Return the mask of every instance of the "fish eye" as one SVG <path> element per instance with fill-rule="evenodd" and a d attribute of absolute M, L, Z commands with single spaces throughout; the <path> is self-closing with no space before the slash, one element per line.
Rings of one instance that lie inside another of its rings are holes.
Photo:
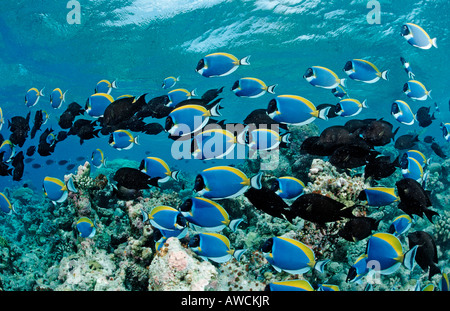
<path fill-rule="evenodd" d="M 205 188 L 205 186 L 203 178 L 200 174 L 198 175 L 197 176 L 195 180 L 194 191 L 200 191 Z"/>
<path fill-rule="evenodd" d="M 311 77 L 313 74 L 313 70 L 312 68 L 308 68 L 305 73 L 303 77 L 306 78 Z"/>
<path fill-rule="evenodd" d="M 192 205 L 193 205 L 192 199 L 188 198 L 190 199 L 185 200 L 185 202 L 179 207 L 180 211 L 185 212 L 190 211 L 192 209 Z"/>
<path fill-rule="evenodd" d="M 351 61 L 347 61 L 344 67 L 344 71 L 352 70 L 353 68 L 352 63 Z"/>
<path fill-rule="evenodd" d="M 269 103 L 268 105 L 267 112 L 269 114 L 270 114 L 276 111 L 277 109 L 277 103 L 276 99 L 272 99 Z"/>
<path fill-rule="evenodd" d="M 263 245 L 261 249 L 261 250 L 263 253 L 267 253 L 271 252 L 273 244 L 273 238 L 269 238 Z"/>
<path fill-rule="evenodd" d="M 200 243 L 200 237 L 198 234 L 194 236 L 190 239 L 189 243 L 189 247 L 198 247 Z"/>
<path fill-rule="evenodd" d="M 203 67 L 204 69 L 205 62 L 204 64 L 204 59 L 201 59 L 198 63 L 196 69 L 196 71 L 198 71 L 202 69 Z"/>

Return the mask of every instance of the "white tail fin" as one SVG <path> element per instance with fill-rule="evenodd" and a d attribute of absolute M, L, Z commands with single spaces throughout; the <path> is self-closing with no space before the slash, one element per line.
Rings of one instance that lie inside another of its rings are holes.
<path fill-rule="evenodd" d="M 111 87 L 115 89 L 117 88 L 117 83 L 115 79 L 111 84 Z"/>
<path fill-rule="evenodd" d="M 436 40 L 438 39 L 434 38 L 432 39 L 431 40 L 432 45 L 436 48 L 438 48 Z"/>
<path fill-rule="evenodd" d="M 385 70 L 387 71 L 383 71 L 381 74 L 382 79 L 387 80 L 388 82 L 388 78 L 389 70 Z"/>
<path fill-rule="evenodd" d="M 341 86 L 346 87 L 346 80 L 348 79 L 344 78 L 342 79 L 340 79 L 340 85 L 343 85 Z"/>
<path fill-rule="evenodd" d="M 322 273 L 324 272 L 324 268 L 326 264 L 330 261 L 328 258 L 327 260 L 317 261 L 314 267 L 316 270 Z"/>
<path fill-rule="evenodd" d="M 171 176 L 175 181 L 179 181 L 178 176 L 179 172 L 180 171 L 176 170 L 171 172 Z"/>
<path fill-rule="evenodd" d="M 237 228 L 242 221 L 245 221 L 241 218 L 239 218 L 237 219 L 231 220 L 228 226 L 229 226 L 229 227 L 234 233 L 237 229 Z"/>
<path fill-rule="evenodd" d="M 427 93 L 428 97 L 431 99 L 432 99 L 431 95 L 431 91 L 433 90 L 429 90 Z"/>
<path fill-rule="evenodd" d="M 68 90 L 66 90 L 63 94 L 62 102 L 65 102 L 66 98 L 65 100 L 66 97 L 66 94 Z"/>
<path fill-rule="evenodd" d="M 134 137 L 134 142 L 136 145 L 140 145 L 139 140 L 139 135 L 138 135 Z"/>
<path fill-rule="evenodd" d="M 43 91 L 45 88 L 44 86 L 39 92 L 39 96 L 45 96 L 43 92 Z"/>
<path fill-rule="evenodd" d="M 148 219 L 148 215 L 142 208 L 141 211 L 143 219 L 142 221 L 143 223 L 147 221 Z"/>
<path fill-rule="evenodd" d="M 327 116 L 329 111 L 331 108 L 332 107 L 327 107 L 325 108 L 320 110 L 318 115 L 318 119 L 319 118 L 323 120 L 328 120 L 328 116 Z"/>
<path fill-rule="evenodd" d="M 291 133 L 288 132 L 288 133 L 283 134 L 281 137 L 281 141 L 288 144 L 291 142 L 290 139 Z"/>
<path fill-rule="evenodd" d="M 190 93 L 190 96 L 197 96 L 196 89 L 197 88 L 193 89 Z"/>
<path fill-rule="evenodd" d="M 275 94 L 274 89 L 279 85 L 277 84 L 273 84 L 275 85 L 271 85 L 267 87 L 267 92 L 273 94 Z"/>
<path fill-rule="evenodd" d="M 241 59 L 240 58 L 239 64 L 242 65 L 250 65 L 249 58 L 250 60 L 251 55 L 249 55 L 245 57 Z"/>
<path fill-rule="evenodd" d="M 414 266 L 415 258 L 417 250 L 417 247 L 418 249 L 419 245 L 414 246 L 414 247 L 404 254 L 404 258 L 403 263 L 405 267 L 409 270 L 412 270 Z"/>
<path fill-rule="evenodd" d="M 250 183 L 251 187 L 255 188 L 256 189 L 261 189 L 262 187 L 262 178 L 263 174 L 264 173 L 260 172 L 259 173 L 251 178 Z"/>
<path fill-rule="evenodd" d="M 103 161 L 103 165 L 106 169 L 107 167 L 107 160 L 105 157 Z"/>
<path fill-rule="evenodd" d="M 242 254 L 247 250 L 245 249 L 238 249 L 234 251 L 233 255 L 239 262 L 241 255 L 242 257 Z"/>
<path fill-rule="evenodd" d="M 362 107 L 365 108 L 369 108 L 369 106 L 367 104 L 367 100 L 365 99 L 362 103 Z"/>
<path fill-rule="evenodd" d="M 221 116 L 220 110 L 222 107 L 221 108 L 220 103 L 218 103 L 210 109 L 210 112 L 211 116 L 216 117 Z"/>
<path fill-rule="evenodd" d="M 71 175 L 66 183 L 66 186 L 69 191 L 76 193 L 78 193 L 77 189 L 75 187 L 72 176 Z"/>

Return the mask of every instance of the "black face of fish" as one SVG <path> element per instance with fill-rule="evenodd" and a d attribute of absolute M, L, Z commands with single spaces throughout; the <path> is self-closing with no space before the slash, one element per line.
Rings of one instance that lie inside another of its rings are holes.
<path fill-rule="evenodd" d="M 196 67 L 196 71 L 199 71 L 204 68 L 205 64 L 204 59 L 201 59 L 198 63 Z"/>
<path fill-rule="evenodd" d="M 276 99 L 271 99 L 269 103 L 266 111 L 268 115 L 269 114 L 270 114 L 276 111 L 277 111 L 277 103 Z"/>
<path fill-rule="evenodd" d="M 164 126 L 165 131 L 169 131 L 174 125 L 172 117 L 168 116 L 165 121 L 165 128 Z"/>
<path fill-rule="evenodd" d="M 273 238 L 268 238 L 270 239 L 266 240 L 261 249 L 262 252 L 264 253 L 268 253 L 272 252 L 273 242 Z"/>
<path fill-rule="evenodd" d="M 408 27 L 406 26 L 408 25 L 403 25 L 401 29 L 401 36 L 405 36 L 409 34 L 410 32 Z"/>
<path fill-rule="evenodd" d="M 312 68 L 308 68 L 303 76 L 303 78 L 308 78 L 312 76 L 313 76 L 314 73 Z"/>
<path fill-rule="evenodd" d="M 182 214 L 180 214 L 182 213 L 178 214 L 176 220 L 176 224 L 181 225 L 179 226 L 185 227 L 186 225 L 186 220 Z"/>
<path fill-rule="evenodd" d="M 397 103 L 393 103 L 391 108 L 391 112 L 392 114 L 396 114 L 399 113 L 399 108 Z"/>
<path fill-rule="evenodd" d="M 339 102 L 338 104 L 336 104 L 334 109 L 335 113 L 339 113 L 342 109 L 341 105 L 340 104 Z"/>
<path fill-rule="evenodd" d="M 347 275 L 346 282 L 348 282 L 356 278 L 357 276 L 357 271 L 355 267 L 351 267 L 349 270 L 349 271 Z"/>
<path fill-rule="evenodd" d="M 188 245 L 190 246 L 188 247 L 198 247 L 200 244 L 200 236 L 198 235 L 193 236 L 190 240 Z"/>
<path fill-rule="evenodd" d="M 197 175 L 195 180 L 194 191 L 198 192 L 199 191 L 200 191 L 205 188 L 205 184 L 202 176 L 200 175 L 201 174 Z"/>
<path fill-rule="evenodd" d="M 407 92 L 409 87 L 408 84 L 409 83 L 405 83 L 403 86 L 403 92 Z"/>
<path fill-rule="evenodd" d="M 233 92 L 234 90 L 239 88 L 239 80 L 235 81 L 231 89 Z"/>
<path fill-rule="evenodd" d="M 399 162 L 400 163 L 400 167 L 403 169 L 407 169 L 408 165 L 408 154 L 406 153 L 404 153 Z"/>
<path fill-rule="evenodd" d="M 276 180 L 274 180 L 271 185 L 270 190 L 275 192 L 279 190 L 279 182 Z"/>
<path fill-rule="evenodd" d="M 406 60 L 402 57 L 400 57 L 400 60 L 402 64 L 405 64 L 406 62 Z"/>
<path fill-rule="evenodd" d="M 352 61 L 347 61 L 343 69 L 344 71 L 348 71 L 353 69 Z"/>
<path fill-rule="evenodd" d="M 187 212 L 191 211 L 192 207 L 193 204 L 192 199 L 188 199 L 180 205 L 179 210 L 183 212 Z"/>

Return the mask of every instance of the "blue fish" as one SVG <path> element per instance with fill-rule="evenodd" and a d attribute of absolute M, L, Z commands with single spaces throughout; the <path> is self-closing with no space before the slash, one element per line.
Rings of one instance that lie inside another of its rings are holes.
<path fill-rule="evenodd" d="M 43 189 L 46 196 L 54 203 L 61 203 L 66 200 L 68 196 L 68 191 L 77 193 L 77 191 L 73 183 L 73 179 L 69 178 L 67 182 L 65 183 L 59 179 L 47 176 L 45 176 L 43 184 Z"/>
<path fill-rule="evenodd" d="M 397 271 L 402 264 L 410 271 L 414 266 L 415 256 L 417 251 L 418 245 L 415 246 L 406 252 L 403 252 L 400 240 L 392 234 L 386 233 L 376 233 L 370 237 L 368 241 L 366 255 L 367 253 L 367 262 L 369 266 L 369 269 L 377 272 L 381 274 L 391 274 Z"/>
<path fill-rule="evenodd" d="M 411 228 L 412 224 L 412 218 L 408 215 L 406 213 L 395 218 L 391 224 L 389 228 L 389 229 L 388 233 L 392 234 L 397 237 L 403 234 L 409 230 Z"/>
<path fill-rule="evenodd" d="M 407 23 L 402 26 L 401 30 L 401 34 L 407 41 L 411 45 L 418 48 L 423 49 L 429 49 L 433 46 L 437 48 L 436 38 L 431 39 L 431 38 L 425 30 L 419 26 L 415 24 L 411 23 Z"/>
<path fill-rule="evenodd" d="M 343 98 L 348 95 L 347 91 L 340 85 L 336 86 L 338 87 L 332 89 L 331 91 L 334 96 L 338 98 Z"/>
<path fill-rule="evenodd" d="M 290 238 L 282 237 L 272 237 L 265 242 L 262 248 L 263 255 L 270 264 L 279 272 L 284 271 L 293 274 L 302 274 L 307 272 L 314 268 L 319 272 L 323 272 L 324 267 L 330 260 L 316 261 L 314 253 L 309 247 L 299 241 Z"/>
<path fill-rule="evenodd" d="M 248 178 L 243 172 L 236 168 L 228 166 L 216 166 L 204 170 L 196 176 L 194 190 L 201 196 L 214 200 L 233 198 L 242 194 L 250 187 L 261 189 L 262 185 L 261 184 L 262 173 L 259 173 L 251 178 Z"/>
<path fill-rule="evenodd" d="M 233 256 L 239 261 L 241 256 L 247 249 L 232 249 L 230 242 L 226 236 L 216 233 L 210 233 L 206 232 L 197 234 L 192 237 L 189 242 L 189 246 L 191 249 L 193 251 L 205 260 L 210 260 L 219 263 L 223 263 L 229 261 Z"/>
<path fill-rule="evenodd" d="M 370 187 L 363 190 L 364 194 L 369 206 L 383 206 L 388 205 L 395 202 L 399 200 L 399 198 L 395 193 L 395 188 L 381 187 Z"/>
<path fill-rule="evenodd" d="M 236 58 L 235 56 L 227 53 L 217 53 L 213 53 L 206 56 L 199 61 L 195 70 L 200 74 L 205 77 L 220 77 L 228 75 L 234 72 L 241 65 L 250 65 L 249 58 L 250 60 L 250 55 L 245 57 L 241 59 Z"/>
<path fill-rule="evenodd" d="M 441 281 L 439 283 L 439 287 L 440 291 L 448 291 L 450 290 L 449 273 L 443 273 L 442 276 Z"/>
<path fill-rule="evenodd" d="M 116 81 L 110 82 L 107 80 L 102 80 L 98 82 L 95 89 L 95 93 L 99 93 L 110 94 L 111 90 L 117 88 L 117 84 Z"/>
<path fill-rule="evenodd" d="M 400 57 L 400 60 L 403 66 L 403 67 L 408 75 L 409 80 L 410 79 L 414 79 L 415 77 L 415 75 L 412 70 L 410 63 L 406 61 L 403 57 Z"/>
<path fill-rule="evenodd" d="M 429 164 L 431 159 L 427 159 L 425 155 L 421 152 L 417 150 L 409 150 L 401 157 L 404 158 L 408 158 L 408 157 L 416 159 L 423 168 L 425 168 L 425 166 Z"/>
<path fill-rule="evenodd" d="M 80 236 L 83 238 L 92 238 L 95 236 L 96 232 L 96 228 L 95 223 L 90 220 L 89 218 L 85 217 L 81 217 L 77 222 L 76 226 Z"/>
<path fill-rule="evenodd" d="M 241 97 L 256 98 L 261 96 L 265 94 L 266 92 L 271 94 L 275 94 L 274 91 L 275 87 L 279 84 L 275 84 L 267 86 L 262 80 L 255 78 L 249 77 L 241 78 L 234 83 L 231 89 L 235 94 L 236 96 Z"/>
<path fill-rule="evenodd" d="M 162 230 L 155 228 L 153 232 L 153 236 L 155 243 L 155 248 L 158 252 L 163 247 L 165 242 L 171 237 L 176 237 L 174 238 L 180 239 L 184 238 L 188 232 L 187 226 L 186 228 L 173 230 Z M 143 211 L 142 210 L 143 216 L 147 214 Z"/>
<path fill-rule="evenodd" d="M 139 169 L 146 174 L 152 178 L 159 178 L 157 183 L 163 183 L 168 182 L 171 178 L 178 182 L 178 178 L 179 170 L 171 170 L 167 163 L 163 160 L 159 158 L 155 157 L 147 157 L 141 161 Z"/>
<path fill-rule="evenodd" d="M 415 116 L 410 107 L 407 103 L 401 100 L 395 100 L 391 107 L 391 113 L 394 118 L 399 122 L 406 125 L 410 125 L 414 124 L 415 120 Z"/>
<path fill-rule="evenodd" d="M 196 88 L 190 92 L 188 90 L 179 88 L 181 89 L 175 89 L 169 92 L 168 92 L 167 96 L 169 97 L 169 101 L 167 104 L 168 107 L 174 107 L 184 100 L 188 100 L 192 97 L 197 96 L 196 92 Z"/>
<path fill-rule="evenodd" d="M 98 93 L 91 95 L 88 99 L 86 105 L 86 112 L 91 116 L 95 118 L 97 118 L 102 117 L 106 109 L 114 100 L 112 96 L 108 94 L 104 93 Z"/>
<path fill-rule="evenodd" d="M 50 95 L 50 103 L 53 108 L 56 109 L 60 108 L 63 102 L 64 103 L 65 101 L 65 96 L 67 92 L 67 91 L 63 93 L 61 89 L 59 88 L 55 88 Z"/>
<path fill-rule="evenodd" d="M 163 81 L 162 86 L 163 89 L 168 89 L 174 87 L 177 81 L 178 82 L 180 79 L 180 77 L 168 76 L 170 77 L 166 77 Z"/>
<path fill-rule="evenodd" d="M 269 283 L 266 287 L 266 290 L 271 291 L 314 291 L 314 289 L 308 281 L 304 280 L 288 280 L 284 281 L 278 281 Z"/>
<path fill-rule="evenodd" d="M 443 135 L 444 139 L 448 142 L 450 142 L 450 123 L 447 123 L 441 122 L 440 127 L 443 133 Z"/>
<path fill-rule="evenodd" d="M 362 108 L 368 108 L 368 107 L 365 99 L 361 104 L 361 102 L 355 99 L 350 98 L 346 98 L 337 103 L 335 107 L 335 113 L 340 116 L 345 117 L 351 117 L 359 114 L 362 110 Z"/>
<path fill-rule="evenodd" d="M 344 70 L 351 79 L 371 84 L 377 82 L 381 78 L 388 81 L 388 77 L 389 69 L 382 72 L 372 63 L 368 61 L 361 59 L 353 59 L 352 61 L 348 61 L 344 67 Z"/>
<path fill-rule="evenodd" d="M 317 291 L 340 291 L 339 287 L 337 285 L 327 284 L 320 284 L 318 287 Z"/>
<path fill-rule="evenodd" d="M 7 197 L 2 193 L 0 193 L 0 210 L 4 213 L 11 216 L 12 212 L 16 213 L 14 206 L 15 205 L 12 205 Z"/>
<path fill-rule="evenodd" d="M 1 160 L 6 163 L 10 162 L 15 154 L 15 148 L 13 143 L 9 140 L 5 140 L 1 143 L 0 148 L 0 156 L 3 152 L 3 156 Z"/>
<path fill-rule="evenodd" d="M 406 159 L 402 159 L 402 161 L 400 162 L 402 174 L 404 178 L 410 178 L 415 180 L 420 183 L 424 181 L 427 176 L 421 164 L 414 158 L 407 157 Z"/>
<path fill-rule="evenodd" d="M 146 218 L 142 221 L 144 222 L 148 220 L 151 225 L 161 230 L 181 230 L 185 229 L 187 225 L 186 220 L 179 210 L 169 206 L 160 205 L 162 206 L 157 206 L 153 208 L 147 215 L 148 218 Z"/>
<path fill-rule="evenodd" d="M 193 137 L 192 144 L 192 154 L 195 159 L 207 160 L 212 159 L 219 159 L 226 158 L 234 150 L 237 141 L 236 138 L 230 131 L 222 129 L 212 129 L 208 130 L 205 130 L 198 134 Z"/>
<path fill-rule="evenodd" d="M 287 146 L 290 142 L 290 133 L 281 134 L 277 131 L 271 129 L 265 128 L 260 128 L 252 129 L 248 127 L 239 135 L 238 140 L 239 143 L 248 145 L 251 150 L 271 150 L 278 149 L 279 146 Z"/>
<path fill-rule="evenodd" d="M 317 118 L 328 120 L 327 114 L 330 108 L 329 106 L 321 110 L 317 110 L 313 103 L 302 97 L 294 95 L 280 95 L 270 101 L 266 112 L 273 120 L 280 123 L 298 125 L 305 125 L 311 123 Z"/>
<path fill-rule="evenodd" d="M 241 218 L 231 220 L 227 212 L 220 204 L 208 199 L 200 197 L 192 197 L 185 200 L 183 204 L 179 208 L 182 214 L 189 223 L 189 226 L 198 231 L 217 232 L 222 230 L 226 227 L 228 227 L 234 232 L 243 219 Z"/>
<path fill-rule="evenodd" d="M 3 112 L 1 108 L 0 109 L 0 130 L 2 129 L 3 125 L 5 122 L 3 115 Z"/>
<path fill-rule="evenodd" d="M 25 96 L 25 103 L 27 107 L 31 107 L 36 105 L 41 97 L 44 96 L 43 92 L 44 88 L 39 91 L 37 88 L 32 88 L 28 90 Z"/>
<path fill-rule="evenodd" d="M 272 185 L 271 189 L 274 190 L 277 195 L 284 199 L 294 199 L 302 194 L 305 187 L 304 183 L 300 180 L 294 177 L 288 176 L 284 176 L 276 179 Z"/>
<path fill-rule="evenodd" d="M 139 136 L 133 136 L 133 135 L 130 131 L 126 130 L 117 130 L 110 134 L 109 143 L 112 147 L 118 150 L 126 150 L 131 149 L 134 145 L 135 144 L 139 145 Z"/>
<path fill-rule="evenodd" d="M 203 106 L 197 105 L 186 105 L 173 109 L 166 119 L 165 124 L 165 130 L 173 136 L 185 136 L 195 132 L 203 128 L 209 121 L 210 117 L 216 117 L 221 115 L 219 111 L 221 108 L 220 103 L 218 103 L 209 110 Z"/>
<path fill-rule="evenodd" d="M 328 89 L 332 89 L 336 88 L 340 85 L 344 87 L 346 86 L 346 79 L 341 79 L 331 70 L 325 67 L 317 66 L 313 66 L 308 68 L 303 76 L 304 79 L 314 86 L 323 88 Z"/>
<path fill-rule="evenodd" d="M 423 101 L 427 99 L 428 97 L 431 98 L 431 90 L 427 90 L 425 86 L 420 82 L 416 80 L 411 80 L 404 84 L 403 88 L 403 92 L 410 98 L 417 100 Z"/>
<path fill-rule="evenodd" d="M 57 138 L 53 133 L 49 133 L 46 138 L 46 143 L 51 146 L 52 146 L 56 143 L 57 139 Z"/>
<path fill-rule="evenodd" d="M 360 283 L 362 278 L 366 275 L 367 275 L 369 271 L 367 263 L 367 256 L 368 255 L 364 254 L 360 256 L 359 256 L 350 268 L 347 277 L 346 281 L 349 282 L 353 282 Z"/>
<path fill-rule="evenodd" d="M 100 149 L 95 149 L 92 153 L 91 158 L 91 162 L 95 167 L 99 168 L 103 166 L 107 167 L 106 166 L 106 159 L 102 150 Z"/>

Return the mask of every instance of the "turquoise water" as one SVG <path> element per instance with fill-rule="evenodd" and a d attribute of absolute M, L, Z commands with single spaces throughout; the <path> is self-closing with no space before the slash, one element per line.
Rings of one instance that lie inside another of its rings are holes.
<path fill-rule="evenodd" d="M 97 82 L 103 79 L 116 80 L 118 87 L 110 93 L 115 98 L 124 94 L 140 95 L 148 92 L 153 98 L 168 93 L 160 86 L 166 76 L 181 76 L 176 86 L 202 94 L 209 89 L 223 87 L 222 118 L 229 122 L 241 122 L 252 110 L 265 108 L 274 95 L 266 94 L 256 99 L 238 98 L 230 89 L 238 78 L 250 76 L 261 79 L 269 85 L 277 83 L 276 95 L 293 94 L 310 99 L 315 105 L 339 102 L 329 90 L 313 87 L 301 77 L 309 66 L 318 65 L 330 68 L 342 78 L 347 76 L 342 70 L 348 60 L 362 58 L 371 61 L 381 70 L 390 70 L 389 81 L 381 80 L 374 84 L 366 84 L 347 79 L 347 90 L 352 97 L 367 101 L 369 108 L 362 111 L 356 118 L 383 118 L 399 128 L 398 136 L 411 132 L 421 133 L 421 139 L 427 135 L 433 136 L 446 152 L 450 153 L 448 143 L 444 140 L 439 124 L 450 120 L 448 85 L 450 43 L 448 26 L 450 2 L 446 0 L 422 1 L 380 1 L 380 24 L 370 24 L 366 18 L 370 11 L 365 0 L 341 1 L 300 0 L 178 0 L 155 1 L 135 0 L 80 0 L 80 24 L 71 24 L 66 20 L 72 8 L 66 8 L 67 2 L 59 0 L 25 1 L 4 0 L 1 5 L 0 18 L 0 104 L 5 121 L 1 134 L 6 138 L 10 135 L 6 120 L 31 113 L 31 128 L 35 110 L 43 109 L 49 113 L 50 119 L 42 128 L 51 127 L 59 132 L 58 117 L 72 101 L 84 106 L 87 98 L 92 94 Z M 164 132 L 157 135 L 139 134 L 141 143 L 129 150 L 117 151 L 108 145 L 108 136 L 101 135 L 80 145 L 78 137 L 71 136 L 58 144 L 54 153 L 48 157 L 40 157 L 36 152 L 33 162 L 26 164 L 22 181 L 13 181 L 11 176 L 0 176 L 0 192 L 7 187 L 18 188 L 27 183 L 40 190 L 44 176 L 51 175 L 62 179 L 65 174 L 76 172 L 76 167 L 88 160 L 94 148 L 101 148 L 108 160 L 125 159 L 140 161 L 150 154 L 164 159 L 173 169 L 193 173 L 213 165 L 209 162 L 190 160 L 177 161 L 171 155 L 172 142 Z M 251 55 L 250 66 L 242 66 L 226 77 L 206 78 L 194 71 L 197 63 L 203 56 L 215 52 L 228 52 L 239 58 Z M 401 125 L 390 115 L 391 103 L 397 99 L 406 100 L 414 111 L 423 106 L 430 106 L 434 112 L 434 101 L 441 107 L 437 118 L 425 131 L 416 124 L 409 126 Z M 422 102 L 409 100 L 401 89 L 408 78 L 399 61 L 401 55 L 410 62 L 417 78 L 432 91 L 432 99 Z M 400 35 L 401 26 L 407 22 L 417 23 L 437 40 L 438 48 L 423 50 L 411 46 Z M 36 106 L 30 108 L 24 105 L 24 94 L 32 87 L 43 89 L 45 95 Z M 53 89 L 58 87 L 67 92 L 65 102 L 58 110 L 50 107 L 48 96 Z M 339 117 L 326 121 L 317 119 L 314 123 L 321 129 L 348 121 Z M 37 144 L 41 130 L 34 139 L 28 139 L 22 148 L 16 148 L 16 152 Z M 74 169 L 68 170 L 56 162 L 64 159 L 76 165 Z M 229 164 L 235 161 L 224 160 L 212 163 Z M 32 163 L 42 164 L 41 168 L 31 168 Z M 149 121 L 164 124 L 163 119 Z M 49 165 L 45 162 L 50 159 L 56 161 Z"/>

